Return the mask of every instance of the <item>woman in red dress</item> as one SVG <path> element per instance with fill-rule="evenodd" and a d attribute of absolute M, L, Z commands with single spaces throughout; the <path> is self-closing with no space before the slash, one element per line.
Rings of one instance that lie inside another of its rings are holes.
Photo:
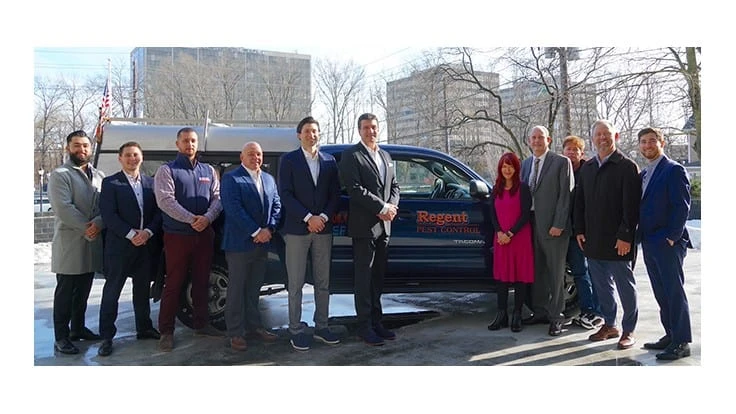
<path fill-rule="evenodd" d="M 521 311 L 528 287 L 534 280 L 534 260 L 530 216 L 532 200 L 529 186 L 520 180 L 520 159 L 513 153 L 504 153 L 498 161 L 497 176 L 490 200 L 491 222 L 494 230 L 493 271 L 494 277 L 498 282 L 497 298 L 498 310 L 496 317 L 488 326 L 489 331 L 509 326 L 508 307 L 508 298 L 509 288 L 514 287 L 514 306 L 511 322 L 511 331 L 518 332 L 522 330 Z"/>

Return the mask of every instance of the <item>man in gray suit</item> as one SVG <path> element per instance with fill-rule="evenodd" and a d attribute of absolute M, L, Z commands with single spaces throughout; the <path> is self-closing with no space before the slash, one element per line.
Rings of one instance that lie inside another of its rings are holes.
<path fill-rule="evenodd" d="M 55 340 L 54 347 L 56 351 L 66 354 L 77 354 L 80 350 L 70 341 L 77 340 L 97 340 L 101 338 L 85 326 L 85 314 L 95 272 L 102 272 L 102 231 L 104 225 L 99 208 L 99 196 L 104 173 L 93 168 L 89 163 L 92 153 L 92 142 L 84 131 L 80 130 L 69 134 L 66 139 L 67 161 L 52 172 L 49 178 L 48 190 L 50 203 L 55 213 L 51 271 L 56 273 L 57 284 L 54 292 L 53 313 Z"/>
<path fill-rule="evenodd" d="M 539 323 L 547 319 L 549 323 L 549 335 L 554 336 L 560 335 L 564 318 L 564 285 L 566 253 L 571 232 L 570 206 L 572 191 L 574 187 L 574 177 L 570 160 L 549 150 L 552 140 L 546 127 L 537 125 L 532 128 L 528 142 L 534 154 L 522 162 L 521 179 L 528 183 L 532 193 L 532 215 L 535 264 L 535 280 L 532 288 L 531 301 L 532 316 L 526 320 L 526 324 Z"/>
<path fill-rule="evenodd" d="M 396 337 L 395 333 L 386 329 L 382 324 L 382 308 L 380 300 L 387 261 L 388 245 L 391 232 L 391 222 L 397 214 L 399 199 L 399 189 L 395 175 L 393 162 L 390 155 L 378 147 L 378 122 L 375 114 L 365 113 L 358 118 L 358 128 L 362 141 L 343 151 L 339 165 L 339 176 L 350 197 L 348 221 L 348 233 L 352 240 L 354 263 L 355 290 L 354 295 L 358 326 L 358 334 L 367 344 L 376 346 L 384 344 L 384 340 L 392 340 Z"/>

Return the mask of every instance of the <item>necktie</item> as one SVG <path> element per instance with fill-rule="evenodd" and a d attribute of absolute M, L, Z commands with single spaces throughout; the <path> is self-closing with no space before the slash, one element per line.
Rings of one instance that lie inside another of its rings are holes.
<path fill-rule="evenodd" d="M 539 168 L 540 158 L 535 158 L 534 164 L 534 168 L 532 176 L 530 185 L 532 193 L 536 190 L 539 171 Z"/>

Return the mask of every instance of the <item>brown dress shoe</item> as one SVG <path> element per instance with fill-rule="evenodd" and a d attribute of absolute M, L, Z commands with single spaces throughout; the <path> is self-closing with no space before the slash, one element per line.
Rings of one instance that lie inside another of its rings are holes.
<path fill-rule="evenodd" d="M 163 352 L 168 352 L 172 351 L 174 345 L 173 334 L 161 334 L 158 345 L 159 350 Z"/>
<path fill-rule="evenodd" d="M 617 328 L 607 325 L 603 325 L 599 330 L 599 331 L 589 336 L 589 340 L 596 342 L 618 337 L 620 333 Z"/>
<path fill-rule="evenodd" d="M 636 342 L 636 341 L 633 335 L 633 332 L 624 332 L 618 342 L 618 349 L 627 349 L 632 347 Z"/>
<path fill-rule="evenodd" d="M 278 335 L 274 333 L 263 328 L 259 328 L 254 331 L 249 332 L 246 337 L 253 338 L 257 338 L 265 342 L 274 342 L 278 340 Z"/>
<path fill-rule="evenodd" d="M 230 345 L 231 349 L 238 351 L 245 351 L 247 348 L 247 343 L 245 339 L 242 337 L 238 336 L 236 337 L 232 337 L 230 340 Z"/>

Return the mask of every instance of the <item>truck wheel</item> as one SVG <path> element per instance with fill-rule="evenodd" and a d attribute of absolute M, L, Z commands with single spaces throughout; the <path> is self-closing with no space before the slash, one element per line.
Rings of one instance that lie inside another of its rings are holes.
<path fill-rule="evenodd" d="M 216 257 L 210 272 L 208 299 L 208 307 L 210 324 L 217 329 L 222 331 L 226 330 L 225 319 L 225 304 L 227 295 L 228 279 L 228 272 L 224 257 Z M 180 302 L 182 306 L 177 316 L 182 323 L 190 328 L 193 328 L 193 311 L 191 291 L 191 282 L 188 282 L 185 288 L 182 292 L 182 297 Z"/>

